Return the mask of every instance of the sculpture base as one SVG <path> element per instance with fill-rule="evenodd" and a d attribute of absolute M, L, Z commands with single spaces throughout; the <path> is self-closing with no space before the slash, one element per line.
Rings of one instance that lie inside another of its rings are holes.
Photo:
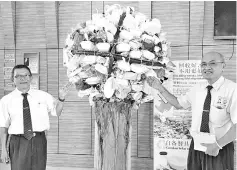
<path fill-rule="evenodd" d="M 110 103 L 102 101 L 97 101 L 95 105 L 96 128 L 95 129 L 95 150 L 94 161 L 96 170 L 131 170 L 131 129 L 132 131 L 131 124 L 131 103 L 120 102 Z"/>

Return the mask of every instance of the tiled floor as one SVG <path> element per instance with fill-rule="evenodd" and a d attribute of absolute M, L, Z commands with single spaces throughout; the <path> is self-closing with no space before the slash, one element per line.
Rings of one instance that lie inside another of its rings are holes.
<path fill-rule="evenodd" d="M 47 167 L 46 170 L 96 170 L 92 168 L 87 169 L 89 168 L 78 168 L 64 167 Z M 10 165 L 6 165 L 2 163 L 0 163 L 0 170 L 10 170 Z"/>

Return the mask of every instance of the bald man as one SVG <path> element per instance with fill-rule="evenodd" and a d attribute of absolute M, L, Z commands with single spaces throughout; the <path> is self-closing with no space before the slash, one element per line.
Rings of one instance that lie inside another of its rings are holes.
<path fill-rule="evenodd" d="M 207 80 L 205 84 L 199 84 L 195 86 L 184 96 L 177 98 L 166 90 L 156 78 L 152 77 L 147 77 L 148 84 L 161 92 L 168 102 L 178 109 L 185 109 L 192 108 L 192 122 L 190 131 L 194 134 L 211 134 L 215 140 L 211 143 L 205 142 L 201 143 L 201 145 L 193 135 L 189 150 L 187 166 L 187 170 L 234 170 L 234 146 L 233 141 L 236 140 L 236 125 L 237 121 L 236 98 L 237 96 L 236 83 L 223 77 L 223 73 L 225 66 L 224 58 L 222 54 L 215 52 L 208 52 L 203 57 L 200 65 L 203 77 Z M 201 147 L 206 147 L 205 150 L 199 148 Z"/>

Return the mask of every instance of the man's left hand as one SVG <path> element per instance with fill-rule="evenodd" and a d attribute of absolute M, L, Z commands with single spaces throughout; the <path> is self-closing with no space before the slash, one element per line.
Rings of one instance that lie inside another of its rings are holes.
<path fill-rule="evenodd" d="M 59 98 L 61 99 L 65 99 L 65 97 L 68 93 L 70 88 L 73 84 L 70 82 L 67 83 L 67 84 L 59 89 Z"/>
<path fill-rule="evenodd" d="M 201 144 L 201 145 L 206 147 L 207 148 L 205 153 L 208 155 L 213 156 L 214 156 L 214 157 L 218 155 L 220 149 L 219 148 L 217 144 L 215 143 L 208 144 L 204 143 Z"/>

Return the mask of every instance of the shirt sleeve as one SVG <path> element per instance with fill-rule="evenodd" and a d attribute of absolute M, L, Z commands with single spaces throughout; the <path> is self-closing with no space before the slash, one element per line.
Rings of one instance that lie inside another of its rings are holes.
<path fill-rule="evenodd" d="M 51 94 L 47 93 L 44 94 L 46 94 L 46 98 L 47 108 L 48 112 L 53 116 L 57 116 L 56 111 L 56 105 L 57 101 L 56 100 Z"/>
<path fill-rule="evenodd" d="M 188 109 L 192 107 L 191 106 L 192 100 L 191 100 L 194 95 L 195 95 L 194 91 L 195 92 L 194 86 L 193 88 L 191 88 L 189 92 L 186 93 L 186 94 L 179 97 L 177 99 L 179 103 L 184 109 Z"/>
<path fill-rule="evenodd" d="M 232 97 L 230 103 L 230 108 L 229 106 L 230 111 L 229 109 L 231 119 L 234 124 L 236 124 L 237 122 L 237 108 L 236 110 L 237 98 L 236 100 L 237 96 L 237 89 L 236 86 L 232 95 Z"/>
<path fill-rule="evenodd" d="M 0 127 L 3 127 L 8 128 L 10 125 L 10 118 L 7 108 L 7 106 L 3 99 L 1 99 L 0 102 Z"/>

